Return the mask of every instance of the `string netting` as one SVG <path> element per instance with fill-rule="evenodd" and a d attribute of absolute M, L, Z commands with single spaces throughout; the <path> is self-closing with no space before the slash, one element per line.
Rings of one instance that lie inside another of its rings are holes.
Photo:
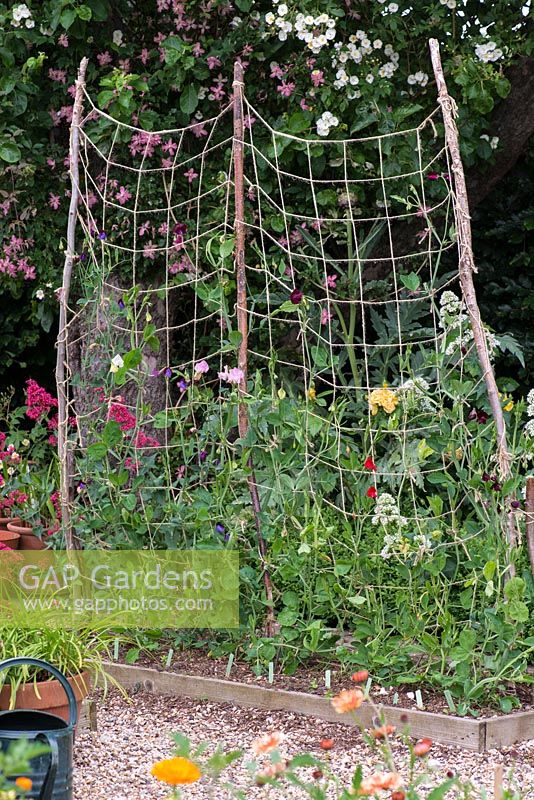
<path fill-rule="evenodd" d="M 248 479 L 252 457 L 261 510 L 257 521 L 266 542 L 275 585 L 304 587 L 303 559 L 313 565 L 320 592 L 335 581 L 342 586 L 332 612 L 338 619 L 400 587 L 420 601 L 421 586 L 412 585 L 411 566 L 429 564 L 426 580 L 435 581 L 449 559 L 466 562 L 490 516 L 469 482 L 480 470 L 480 451 L 467 423 L 485 404 L 485 388 L 459 286 L 455 187 L 439 108 L 414 127 L 384 135 L 342 140 L 318 139 L 278 131 L 244 98 L 245 252 L 247 285 L 248 377 L 245 388 L 236 359 L 241 340 L 236 299 L 234 146 L 232 102 L 215 117 L 180 129 L 152 132 L 115 120 L 97 108 L 86 94 L 80 132 L 80 191 L 77 253 L 68 310 L 66 383 L 70 417 L 77 419 L 67 443 L 72 457 L 71 523 L 85 547 L 238 547 L 253 558 L 257 548 Z M 240 398 L 246 404 L 249 426 L 245 439 L 238 438 L 237 415 Z M 465 580 L 451 567 L 448 586 Z"/>

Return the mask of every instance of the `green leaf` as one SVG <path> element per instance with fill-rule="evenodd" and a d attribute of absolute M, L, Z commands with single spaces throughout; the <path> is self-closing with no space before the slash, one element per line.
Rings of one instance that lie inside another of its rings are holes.
<path fill-rule="evenodd" d="M 110 8 L 108 0 L 87 0 L 87 5 L 91 8 L 94 21 L 105 21 L 110 13 Z"/>
<path fill-rule="evenodd" d="M 453 778 L 446 781 L 442 784 L 431 791 L 428 796 L 426 800 L 441 800 L 446 794 L 455 784 L 455 779 Z"/>
<path fill-rule="evenodd" d="M 77 15 L 75 9 L 70 8 L 66 8 L 61 12 L 60 19 L 60 24 L 67 30 L 71 27 L 75 20 Z"/>
<path fill-rule="evenodd" d="M 222 258 L 226 258 L 233 253 L 235 245 L 235 237 L 228 237 L 221 243 L 220 248 L 220 254 Z"/>
<path fill-rule="evenodd" d="M 13 116 L 19 116 L 25 112 L 27 108 L 28 103 L 27 99 L 27 95 L 22 92 L 16 92 L 11 99 L 12 105 L 12 112 Z"/>
<path fill-rule="evenodd" d="M 411 273 L 407 275 L 400 275 L 400 279 L 404 286 L 413 292 L 418 291 L 420 284 L 420 280 L 418 275 L 414 273 Z"/>
<path fill-rule="evenodd" d="M 98 93 L 97 98 L 98 106 L 103 110 L 108 104 L 114 100 L 115 96 L 114 91 L 109 90 L 105 90 Z"/>
<path fill-rule="evenodd" d="M 15 62 L 15 58 L 12 52 L 8 48 L 4 47 L 0 47 L 0 59 L 4 65 L 4 66 L 8 67 L 12 67 Z"/>
<path fill-rule="evenodd" d="M 92 444 L 88 446 L 87 451 L 88 458 L 93 461 L 102 460 L 107 455 L 108 451 L 108 447 L 101 442 L 97 442 Z"/>
<path fill-rule="evenodd" d="M 122 441 L 123 435 L 119 423 L 114 420 L 109 420 L 105 425 L 102 438 L 102 443 L 108 448 L 112 448 Z"/>
<path fill-rule="evenodd" d="M 125 663 L 131 665 L 135 663 L 139 658 L 141 652 L 140 648 L 130 648 L 127 652 L 125 656 Z"/>
<path fill-rule="evenodd" d="M 129 511 L 132 512 L 136 508 L 137 502 L 137 496 L 134 494 L 128 494 L 123 496 L 122 501 L 123 506 Z"/>
<path fill-rule="evenodd" d="M 4 142 L 0 144 L 0 159 L 8 163 L 15 163 L 20 160 L 21 156 L 21 152 L 19 148 L 15 143 L 11 142 Z"/>
<path fill-rule="evenodd" d="M 185 114 L 191 115 L 196 109 L 198 105 L 198 92 L 194 85 L 189 84 L 182 91 L 179 102 L 180 108 Z"/>
<path fill-rule="evenodd" d="M 79 18 L 85 21 L 91 20 L 92 16 L 92 11 L 90 7 L 86 5 L 81 5 L 76 11 Z"/>

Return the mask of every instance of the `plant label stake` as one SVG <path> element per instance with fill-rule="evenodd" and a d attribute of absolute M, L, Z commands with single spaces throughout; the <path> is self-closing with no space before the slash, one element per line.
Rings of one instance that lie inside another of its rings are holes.
<path fill-rule="evenodd" d="M 416 697 L 416 702 L 417 708 L 421 709 L 422 711 L 424 708 L 424 706 L 421 691 L 420 689 L 417 689 L 415 693 Z"/>
<path fill-rule="evenodd" d="M 274 680 L 274 664 L 273 662 L 269 662 L 268 669 L 268 680 L 270 684 L 273 684 Z"/>
<path fill-rule="evenodd" d="M 232 667 L 234 662 L 234 657 L 235 659 L 234 653 L 230 653 L 227 664 L 226 668 L 225 675 L 228 678 L 230 675 Z"/>
<path fill-rule="evenodd" d="M 117 637 L 114 641 L 114 645 L 113 656 L 114 660 L 117 661 L 119 656 L 119 640 Z"/>
<path fill-rule="evenodd" d="M 325 688 L 329 690 L 331 687 L 331 671 L 332 670 L 328 669 L 325 672 Z"/>
<path fill-rule="evenodd" d="M 170 667 L 172 660 L 174 652 L 175 651 L 171 648 L 170 648 L 167 655 L 165 665 L 168 669 Z"/>

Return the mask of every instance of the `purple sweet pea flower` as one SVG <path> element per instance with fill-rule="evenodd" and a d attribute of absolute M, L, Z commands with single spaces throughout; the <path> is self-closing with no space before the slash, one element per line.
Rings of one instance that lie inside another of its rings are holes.
<path fill-rule="evenodd" d="M 106 240 L 107 236 L 106 232 L 104 231 L 100 231 L 97 238 L 102 241 Z"/>
<path fill-rule="evenodd" d="M 223 524 L 219 523 L 218 523 L 215 525 L 215 529 L 216 533 L 221 534 L 221 535 L 225 533 L 225 527 Z"/>
<path fill-rule="evenodd" d="M 166 368 L 164 372 L 164 376 L 168 379 L 170 379 L 172 375 L 172 372 L 170 368 Z"/>
<path fill-rule="evenodd" d="M 187 381 L 183 378 L 178 381 L 178 387 L 182 392 L 186 391 L 189 385 Z"/>
<path fill-rule="evenodd" d="M 199 454 L 199 459 L 201 463 L 205 461 L 207 458 L 208 453 L 204 450 L 201 450 Z"/>
<path fill-rule="evenodd" d="M 118 304 L 118 306 L 120 310 L 124 310 L 125 308 L 125 304 L 123 300 L 121 299 L 119 299 Z"/>

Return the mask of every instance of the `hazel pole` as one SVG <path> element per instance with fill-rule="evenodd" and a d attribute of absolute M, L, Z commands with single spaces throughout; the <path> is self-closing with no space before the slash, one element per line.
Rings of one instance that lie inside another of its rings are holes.
<path fill-rule="evenodd" d="M 77 77 L 70 136 L 69 157 L 71 181 L 71 194 L 67 230 L 67 244 L 59 302 L 60 308 L 57 344 L 56 379 L 58 406 L 58 418 L 57 441 L 60 476 L 60 506 L 67 550 L 81 550 L 81 544 L 72 529 L 70 512 L 72 463 L 72 454 L 69 450 L 68 439 L 68 397 L 66 385 L 68 325 L 67 315 L 74 257 L 77 213 L 79 194 L 79 131 L 83 102 L 83 91 L 88 60 L 85 56 L 81 61 Z"/>
<path fill-rule="evenodd" d="M 242 65 L 237 61 L 234 66 L 233 95 L 233 117 L 234 121 L 233 158 L 235 205 L 234 229 L 235 237 L 235 262 L 237 293 L 237 323 L 241 338 L 238 351 L 238 366 L 243 374 L 238 386 L 239 401 L 238 412 L 238 427 L 240 439 L 245 439 L 249 427 L 248 408 L 246 404 L 248 360 L 248 324 L 245 252 L 244 169 L 244 133 L 243 100 L 244 77 Z M 252 458 L 250 454 L 247 465 L 248 469 L 247 481 L 251 498 L 267 605 L 266 622 L 266 636 L 273 637 L 276 631 L 276 625 L 274 617 L 273 594 L 271 578 L 267 563 L 267 550 L 261 527 L 261 507 Z"/>
<path fill-rule="evenodd" d="M 526 535 L 527 547 L 532 574 L 534 575 L 534 477 L 528 476 L 526 482 L 526 501 L 525 505 L 526 519 Z"/>
<path fill-rule="evenodd" d="M 474 341 L 488 396 L 496 429 L 497 443 L 497 459 L 502 480 L 509 478 L 511 473 L 511 456 L 507 447 L 506 427 L 495 377 L 490 358 L 486 336 L 479 311 L 473 279 L 473 272 L 477 271 L 474 261 L 472 242 L 470 215 L 465 177 L 460 152 L 458 129 L 455 120 L 457 109 L 454 99 L 449 95 L 443 71 L 438 40 L 431 38 L 429 44 L 431 59 L 438 92 L 438 102 L 441 107 L 445 130 L 446 143 L 451 157 L 451 168 L 453 173 L 456 202 L 455 212 L 459 253 L 459 274 L 463 297 L 471 325 Z M 513 576 L 516 572 L 511 559 L 511 552 L 517 544 L 514 515 L 509 513 L 506 531 L 509 550 L 508 575 Z"/>

